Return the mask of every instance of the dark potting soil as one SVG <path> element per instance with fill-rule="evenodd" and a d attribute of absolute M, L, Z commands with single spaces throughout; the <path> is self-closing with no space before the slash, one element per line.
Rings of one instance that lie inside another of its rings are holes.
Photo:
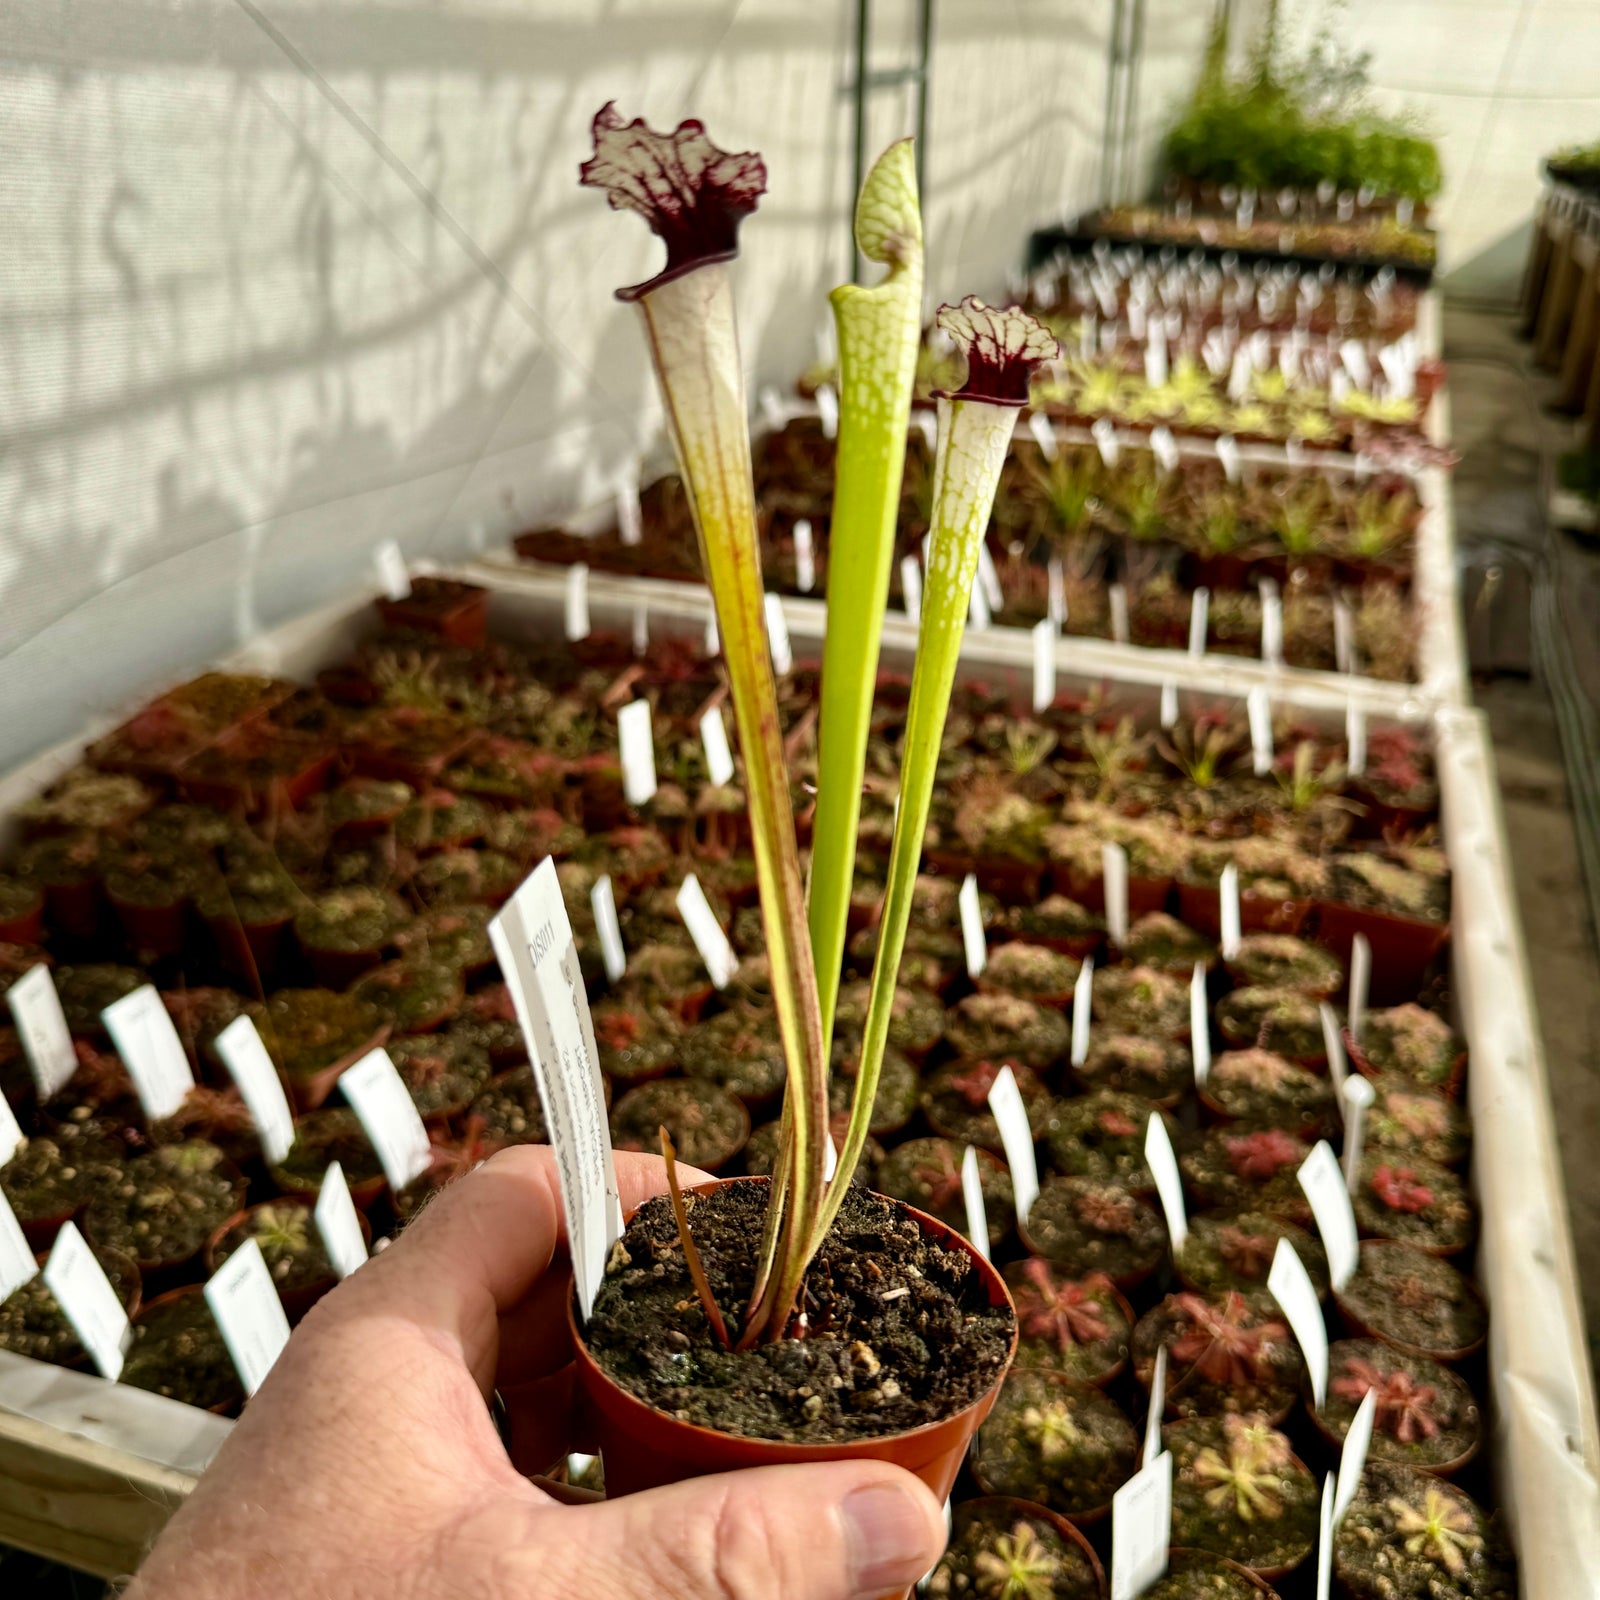
<path fill-rule="evenodd" d="M 153 1305 L 134 1321 L 132 1343 L 119 1381 L 206 1409 L 231 1408 L 245 1399 L 235 1368 L 202 1293 L 184 1291 Z"/>
<path fill-rule="evenodd" d="M 1141 1600 L 1262 1600 L 1263 1594 L 1271 1594 L 1245 1571 L 1232 1566 L 1223 1558 L 1201 1552 L 1177 1551 L 1171 1555 L 1168 1573 L 1144 1594 Z"/>
<path fill-rule="evenodd" d="M 1358 1332 L 1368 1332 L 1399 1347 L 1413 1349 L 1445 1361 L 1461 1358 L 1486 1336 L 1488 1315 L 1481 1297 L 1471 1283 L 1449 1263 L 1404 1244 L 1369 1240 L 1362 1243 L 1357 1271 L 1335 1298 L 1346 1320 Z"/>
<path fill-rule="evenodd" d="M 1279 1238 L 1287 1238 L 1297 1253 L 1319 1295 L 1326 1295 L 1330 1284 L 1326 1254 L 1320 1242 L 1304 1229 L 1263 1213 L 1246 1213 L 1232 1217 L 1203 1214 L 1190 1218 L 1190 1232 L 1174 1263 L 1183 1282 L 1203 1295 L 1220 1295 L 1231 1289 L 1245 1293 L 1265 1291 Z"/>
<path fill-rule="evenodd" d="M 1160 1110 L 1153 1101 L 1110 1091 L 1101 1091 L 1070 1100 L 1053 1101 L 1044 1134 L 1051 1165 L 1058 1174 L 1120 1184 L 1137 1193 L 1154 1192 L 1154 1181 L 1142 1151 L 1149 1117 Z M 1165 1112 L 1161 1112 L 1170 1139 L 1177 1142 L 1178 1126 Z"/>
<path fill-rule="evenodd" d="M 919 1591 L 937 1600 L 1010 1595 L 1019 1600 L 1101 1600 L 1104 1580 L 1090 1555 L 1065 1536 L 1057 1524 L 1027 1502 L 1001 1497 L 969 1501 L 955 1508 L 951 1541 L 943 1559 Z"/>
<path fill-rule="evenodd" d="M 806 1278 L 803 1303 L 807 1334 L 737 1353 L 717 1347 L 686 1268 L 669 1202 L 659 1197 L 641 1206 L 613 1254 L 585 1335 L 596 1361 L 628 1392 L 677 1417 L 741 1436 L 816 1443 L 876 1437 L 945 1418 L 981 1397 L 995 1382 L 1007 1360 L 1014 1323 L 1008 1307 L 991 1308 L 983 1281 L 968 1255 L 927 1238 L 909 1217 L 884 1199 L 852 1190 Z M 731 1327 L 749 1300 L 768 1192 L 765 1184 L 736 1183 L 687 1199 L 690 1225 L 714 1297 Z"/>

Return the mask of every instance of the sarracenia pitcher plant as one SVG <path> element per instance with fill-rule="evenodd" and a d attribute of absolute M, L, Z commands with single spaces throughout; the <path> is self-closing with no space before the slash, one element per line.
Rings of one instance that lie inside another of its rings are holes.
<path fill-rule="evenodd" d="M 766 188 L 760 156 L 720 152 L 695 120 L 662 135 L 605 107 L 594 121 L 595 155 L 580 169 L 583 184 L 605 190 L 613 208 L 638 211 L 667 246 L 667 264 L 656 277 L 618 293 L 640 309 L 672 440 L 689 497 L 718 623 L 741 748 L 775 1008 L 788 1066 L 782 1140 L 755 1289 L 744 1319 L 741 1344 L 785 1336 L 806 1268 L 830 1226 L 865 1142 L 930 803 L 936 762 L 977 561 L 1014 423 L 1035 366 L 1058 353 L 1049 332 L 1019 310 L 995 311 L 970 298 L 938 319 L 968 359 L 966 384 L 940 401 L 933 521 L 889 883 L 850 1123 L 831 1184 L 825 1180 L 829 1045 L 842 953 L 872 695 L 875 682 L 917 353 L 922 282 L 922 238 L 910 142 L 893 145 L 869 173 L 856 207 L 856 237 L 863 254 L 889 269 L 878 286 L 834 291 L 841 369 L 837 481 L 829 549 L 828 613 L 809 913 L 802 882 L 765 621 L 744 388 L 729 271 L 740 225 Z"/>

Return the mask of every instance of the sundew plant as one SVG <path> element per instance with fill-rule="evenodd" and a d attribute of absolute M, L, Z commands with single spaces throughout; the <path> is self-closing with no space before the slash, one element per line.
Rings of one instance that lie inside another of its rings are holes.
<path fill-rule="evenodd" d="M 745 395 L 730 273 L 740 224 L 766 190 L 766 171 L 759 154 L 721 152 L 694 119 L 665 135 L 606 106 L 593 121 L 594 156 L 581 167 L 581 183 L 605 191 L 613 208 L 638 212 L 667 247 L 666 265 L 653 279 L 617 292 L 639 309 L 671 437 L 688 493 L 717 619 L 743 758 L 773 999 L 788 1066 L 781 1144 L 751 1302 L 729 1334 L 741 1347 L 786 1336 L 805 1272 L 836 1214 L 863 1148 L 881 1067 L 939 751 L 979 552 L 1016 418 L 1036 367 L 1059 354 L 1054 336 L 1020 309 L 996 310 L 973 298 L 940 309 L 938 322 L 967 360 L 963 386 L 940 397 L 928 561 L 885 905 L 850 1121 L 833 1178 L 826 1181 L 828 1068 L 874 690 L 919 344 L 923 243 L 911 143 L 895 143 L 873 166 L 858 197 L 854 229 L 862 255 L 886 269 L 876 286 L 842 286 L 831 295 L 840 355 L 840 409 L 819 740 L 819 773 L 809 896 L 802 880 L 764 612 Z"/>

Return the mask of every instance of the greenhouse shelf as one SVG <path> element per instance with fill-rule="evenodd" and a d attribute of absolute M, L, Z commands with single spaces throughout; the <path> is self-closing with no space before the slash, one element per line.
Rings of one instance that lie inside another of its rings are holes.
<path fill-rule="evenodd" d="M 1454 869 L 1452 984 L 1472 1058 L 1470 1103 L 1478 1131 L 1471 1173 L 1485 1214 L 1477 1272 L 1492 1306 L 1489 1370 L 1492 1454 L 1499 1496 L 1520 1554 L 1524 1600 L 1576 1600 L 1600 1595 L 1600 1443 L 1542 1054 L 1484 718 L 1473 710 L 1433 702 L 1412 687 L 1285 671 L 1272 680 L 1276 701 L 1336 730 L 1352 697 L 1378 722 L 1431 728 L 1436 747 L 1444 841 Z M 0 1357 L 0 1538 L 98 1573 L 131 1571 L 164 1519 L 188 1492 L 231 1424 L 188 1407 L 18 1357 Z M 1064 640 L 1056 657 L 1061 692 L 1100 688 L 1113 706 L 1149 710 L 1166 678 L 1177 675 L 1186 701 L 1239 698 L 1262 681 L 1262 668 L 1219 659 L 1155 661 L 1156 653 Z M 362 593 L 265 634 L 217 666 L 308 678 L 372 629 L 370 596 Z M 704 603 L 692 586 L 599 579 L 589 593 L 595 627 L 627 630 L 637 605 L 647 605 L 653 630 L 694 637 L 704 629 Z M 491 627 L 503 635 L 560 626 L 564 585 L 560 579 L 476 565 L 451 574 L 491 585 Z M 969 638 L 962 671 L 1029 693 L 1033 658 L 1026 634 L 993 630 Z M 0 817 L 66 769 L 93 728 L 0 780 Z M 823 617 L 820 603 L 793 601 L 784 606 L 798 655 L 815 655 Z M 914 643 L 908 623 L 892 616 L 885 632 L 885 664 L 903 665 Z"/>

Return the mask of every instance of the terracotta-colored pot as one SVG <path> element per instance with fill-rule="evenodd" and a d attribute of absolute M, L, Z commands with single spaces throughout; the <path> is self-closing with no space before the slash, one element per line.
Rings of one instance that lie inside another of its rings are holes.
<path fill-rule="evenodd" d="M 368 1053 L 386 1042 L 392 1030 L 388 1023 L 383 1023 L 369 1039 L 325 1067 L 303 1077 L 284 1076 L 287 1090 L 296 1112 L 302 1113 L 320 1109 L 333 1091 L 344 1071 Z"/>
<path fill-rule="evenodd" d="M 470 648 L 481 647 L 486 639 L 489 592 L 485 588 L 444 578 L 420 577 L 414 580 L 411 594 L 402 599 L 379 598 L 374 602 L 386 626 L 434 634 L 446 642 Z"/>
<path fill-rule="evenodd" d="M 865 1459 L 893 1462 L 918 1476 L 941 1501 L 949 1496 L 976 1430 L 991 1409 L 1015 1349 L 1015 1331 L 1005 1363 L 983 1396 L 942 1421 L 878 1438 L 814 1444 L 747 1438 L 695 1425 L 658 1411 L 619 1386 L 589 1355 L 577 1318 L 574 1297 L 568 1296 L 568 1317 L 575 1350 L 578 1387 L 590 1413 L 605 1464 L 607 1495 L 628 1494 L 694 1477 L 754 1466 Z M 955 1230 L 902 1202 L 889 1201 L 938 1243 L 965 1251 L 982 1277 L 992 1306 L 1011 1306 L 1009 1295 L 998 1272 Z M 723 1181 L 766 1184 L 766 1178 L 736 1178 Z M 708 1194 L 715 1185 L 701 1185 L 694 1192 Z"/>
<path fill-rule="evenodd" d="M 155 959 L 176 954 L 183 949 L 186 927 L 186 899 L 182 898 L 169 905 L 154 905 L 131 902 L 120 898 L 108 889 L 107 896 L 132 948 L 142 955 Z"/>
<path fill-rule="evenodd" d="M 234 919 L 206 917 L 205 923 L 215 944 L 219 960 L 231 973 L 248 978 L 259 977 L 264 980 L 274 974 L 280 964 L 285 932 L 293 918 L 286 913 L 282 918 L 260 923 L 244 923 Z"/>
<path fill-rule="evenodd" d="M 31 945 L 39 943 L 44 917 L 45 897 L 42 892 L 36 894 L 33 905 L 27 910 L 17 915 L 0 920 L 0 943 Z"/>
<path fill-rule="evenodd" d="M 164 1299 L 164 1292 L 193 1283 L 204 1264 L 203 1257 L 205 1246 L 201 1245 L 186 1256 L 156 1261 L 148 1261 L 135 1256 L 134 1260 L 140 1271 L 145 1292 Z M 216 1170 L 232 1180 L 236 1207 L 243 1201 L 248 1187 L 244 1176 L 232 1162 L 224 1161 Z"/>
<path fill-rule="evenodd" d="M 382 964 L 384 959 L 384 947 L 380 946 L 355 951 L 312 948 L 301 941 L 301 949 L 320 987 L 342 991 L 368 971 Z"/>
<path fill-rule="evenodd" d="M 1130 925 L 1144 915 L 1165 910 L 1174 884 L 1173 878 L 1146 878 L 1130 875 L 1128 882 L 1128 912 Z M 1074 900 L 1088 910 L 1103 913 L 1105 909 L 1104 881 L 1100 875 L 1082 876 L 1072 871 L 1057 868 L 1052 872 L 1053 890 Z"/>
<path fill-rule="evenodd" d="M 283 1199 L 264 1201 L 236 1212 L 214 1232 L 204 1247 L 203 1260 L 208 1277 L 216 1272 L 219 1264 L 218 1252 L 223 1240 L 265 1205 L 281 1206 L 298 1202 L 308 1213 L 314 1209 L 314 1200 L 297 1197 L 287 1202 Z M 279 1288 L 279 1297 L 291 1326 L 298 1323 L 316 1302 L 335 1287 L 339 1281 L 336 1273 L 330 1271 L 325 1278 L 293 1290 Z M 365 1213 L 358 1208 L 357 1216 L 363 1239 L 369 1250 L 371 1245 L 371 1228 Z"/>
<path fill-rule="evenodd" d="M 1106 1595 L 1106 1579 L 1102 1563 L 1086 1535 L 1068 1518 L 1040 1504 L 1011 1497 L 983 1495 L 960 1503 L 959 1512 L 977 1516 L 986 1511 L 998 1512 L 1010 1519 L 1026 1518 L 1047 1522 L 1063 1541 L 1075 1547 L 1087 1560 L 1094 1575 L 1101 1600 Z"/>
<path fill-rule="evenodd" d="M 1172 1556 L 1191 1556 L 1215 1563 L 1227 1571 L 1253 1584 L 1267 1600 L 1277 1600 L 1277 1593 L 1262 1575 L 1228 1558 L 1209 1552 L 1187 1550 L 1173 1546 L 1169 1551 L 1169 1562 Z"/>
<path fill-rule="evenodd" d="M 1404 1354 L 1432 1359 L 1446 1366 L 1456 1366 L 1478 1354 L 1484 1347 L 1487 1337 L 1487 1330 L 1474 1341 L 1462 1348 L 1450 1351 L 1442 1351 L 1414 1345 L 1388 1335 L 1370 1325 L 1350 1308 L 1337 1289 L 1332 1296 L 1342 1324 L 1350 1337 L 1374 1339 Z M 1481 1302 L 1481 1296 L 1470 1280 L 1468 1286 Z"/>
<path fill-rule="evenodd" d="M 102 885 L 97 878 L 90 877 L 73 883 L 50 885 L 45 888 L 45 917 L 53 929 L 66 936 L 81 939 L 91 939 L 99 932 L 102 898 Z"/>
<path fill-rule="evenodd" d="M 145 1316 L 185 1298 L 204 1294 L 204 1285 L 196 1283 L 190 1283 L 167 1289 L 141 1302 L 140 1315 Z M 241 1401 L 226 1401 L 206 1408 L 211 1414 L 225 1417 L 234 1415 L 240 1405 Z"/>
<path fill-rule="evenodd" d="M 132 1257 L 121 1251 L 105 1251 L 124 1262 L 131 1280 L 127 1292 L 119 1296 L 130 1321 L 138 1315 L 143 1301 L 143 1282 L 137 1264 Z M 77 1345 L 75 1355 L 71 1355 L 62 1364 L 74 1370 L 90 1370 L 91 1358 L 81 1345 Z M 49 1250 L 42 1250 L 35 1254 L 36 1264 L 41 1272 L 48 1264 Z M 113 1289 L 117 1288 L 116 1281 L 112 1280 Z"/>
<path fill-rule="evenodd" d="M 1450 925 L 1423 921 L 1331 902 L 1319 903 L 1318 939 L 1348 967 L 1355 933 L 1364 933 L 1373 952 L 1369 999 L 1373 1005 L 1395 1004 L 1415 998 L 1428 970 L 1450 939 Z"/>
<path fill-rule="evenodd" d="M 1446 1479 L 1454 1478 L 1479 1455 L 1482 1439 L 1481 1421 L 1480 1430 L 1468 1450 L 1455 1459 L 1435 1466 L 1417 1468 L 1433 1476 Z M 1337 1459 L 1342 1451 L 1344 1440 L 1324 1423 L 1317 1410 L 1308 1400 L 1306 1407 L 1307 1414 L 1316 1430 L 1326 1444 L 1331 1459 Z"/>
<path fill-rule="evenodd" d="M 1415 1092 L 1420 1094 L 1437 1093 L 1453 1101 L 1459 1100 L 1464 1088 L 1468 1057 L 1464 1049 L 1457 1055 L 1447 1078 L 1440 1084 L 1431 1088 L 1415 1086 Z M 1375 1081 L 1385 1076 L 1383 1070 L 1374 1066 L 1359 1043 L 1352 1036 L 1348 1028 L 1341 1028 L 1341 1034 L 1349 1064 L 1363 1076 Z"/>
<path fill-rule="evenodd" d="M 1316 903 L 1309 897 L 1282 899 L 1258 894 L 1245 887 L 1240 893 L 1240 924 L 1242 934 L 1266 932 L 1298 936 Z M 1220 892 L 1217 887 L 1178 882 L 1179 920 L 1213 941 L 1220 939 Z"/>

